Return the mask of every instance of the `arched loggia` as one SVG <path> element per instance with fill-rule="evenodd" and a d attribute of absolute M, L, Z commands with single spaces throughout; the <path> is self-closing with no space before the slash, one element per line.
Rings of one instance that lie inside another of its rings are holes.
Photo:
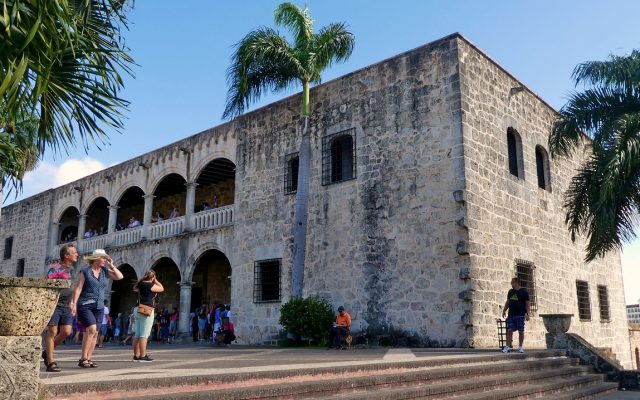
<path fill-rule="evenodd" d="M 71 206 L 66 209 L 58 221 L 60 225 L 59 230 L 59 234 L 58 243 L 64 243 L 71 242 L 77 240 L 78 232 L 78 217 L 80 214 L 79 210 L 75 207 Z"/>
<path fill-rule="evenodd" d="M 214 304 L 229 304 L 231 300 L 231 266 L 229 261 L 223 253 L 217 250 L 208 250 L 199 257 L 196 263 L 192 278 L 193 284 L 192 291 L 191 308 L 194 309 L 204 304 L 210 306 Z"/>
<path fill-rule="evenodd" d="M 117 221 L 116 230 L 126 229 L 134 220 L 139 221 L 140 225 L 143 221 L 144 205 L 144 191 L 140 188 L 134 185 L 125 191 L 119 200 L 117 204 L 119 208 L 117 214 Z"/>
<path fill-rule="evenodd" d="M 120 313 L 127 317 L 132 307 L 136 305 L 137 301 L 137 295 L 133 289 L 135 284 L 138 279 L 137 275 L 133 267 L 129 264 L 124 263 L 117 268 L 123 273 L 123 279 L 113 282 L 111 289 L 112 291 L 110 313 L 114 318 Z"/>
<path fill-rule="evenodd" d="M 156 274 L 158 281 L 163 285 L 165 290 L 157 296 L 156 301 L 157 306 L 172 309 L 175 307 L 179 309 L 180 297 L 180 292 L 178 284 L 181 280 L 181 276 L 180 271 L 176 263 L 170 257 L 163 257 L 156 262 L 152 267 Z"/>
<path fill-rule="evenodd" d="M 195 207 L 194 212 L 206 211 L 207 209 L 220 207 L 233 204 L 234 203 L 235 183 L 235 164 L 229 160 L 224 158 L 217 158 L 207 164 L 199 173 L 196 181 L 197 185 L 195 195 Z"/>
<path fill-rule="evenodd" d="M 86 223 L 85 232 L 81 232 L 84 236 L 87 232 L 91 232 L 88 237 L 93 237 L 105 234 L 107 234 L 109 214 L 109 202 L 103 197 L 98 197 L 91 203 L 86 212 Z"/>

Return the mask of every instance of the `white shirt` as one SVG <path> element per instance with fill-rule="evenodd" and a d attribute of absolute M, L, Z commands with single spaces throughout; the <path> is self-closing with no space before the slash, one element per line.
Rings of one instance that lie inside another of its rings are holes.
<path fill-rule="evenodd" d="M 109 313 L 109 307 L 105 306 L 104 307 L 104 312 L 102 321 L 102 325 L 104 325 L 108 324 L 108 320 L 107 316 Z"/>

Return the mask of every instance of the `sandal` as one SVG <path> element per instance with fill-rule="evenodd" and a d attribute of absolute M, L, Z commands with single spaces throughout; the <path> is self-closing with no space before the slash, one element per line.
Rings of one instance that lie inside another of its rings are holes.
<path fill-rule="evenodd" d="M 91 368 L 91 365 L 89 360 L 85 359 L 80 359 L 78 365 L 80 368 Z"/>
<path fill-rule="evenodd" d="M 46 370 L 48 372 L 61 372 L 61 369 L 58 367 L 57 362 L 53 361 L 47 365 Z"/>
<path fill-rule="evenodd" d="M 93 362 L 91 361 L 93 360 L 87 360 L 91 368 L 96 368 L 99 366 Z"/>

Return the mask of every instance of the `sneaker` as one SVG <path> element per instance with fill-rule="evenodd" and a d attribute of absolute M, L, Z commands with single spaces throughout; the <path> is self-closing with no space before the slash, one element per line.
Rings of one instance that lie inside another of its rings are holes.
<path fill-rule="evenodd" d="M 503 353 L 509 353 L 511 352 L 511 348 L 508 346 L 504 346 L 504 348 L 502 350 Z"/>
<path fill-rule="evenodd" d="M 138 362 L 140 361 L 140 357 L 134 356 L 133 357 L 133 362 Z"/>
<path fill-rule="evenodd" d="M 524 353 L 524 349 L 521 347 L 518 348 L 518 353 Z"/>
<path fill-rule="evenodd" d="M 153 359 L 151 358 L 147 355 L 144 356 L 140 357 L 139 358 L 138 362 L 153 362 Z"/>

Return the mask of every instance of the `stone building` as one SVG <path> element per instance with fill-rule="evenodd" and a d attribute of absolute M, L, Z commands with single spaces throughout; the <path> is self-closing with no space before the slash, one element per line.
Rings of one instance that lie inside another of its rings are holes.
<path fill-rule="evenodd" d="M 556 111 L 458 33 L 315 87 L 312 94 L 312 160 L 304 294 L 327 297 L 334 305 L 344 304 L 354 319 L 354 331 L 366 331 L 374 337 L 404 337 L 407 343 L 435 346 L 497 347 L 496 323 L 513 275 L 521 276 L 534 298 L 534 315 L 526 330 L 528 347 L 544 347 L 544 330 L 539 313 L 575 313 L 572 329 L 598 347 L 610 347 L 622 363 L 630 367 L 631 361 L 619 253 L 585 264 L 582 239 L 572 242 L 563 221 L 562 196 L 580 159 L 550 160 L 545 146 Z M 113 310 L 131 306 L 130 282 L 152 266 L 167 289 L 159 302 L 181 309 L 180 331 L 187 330 L 186 313 L 202 303 L 226 302 L 232 304 L 241 343 L 272 343 L 279 336 L 279 308 L 290 296 L 292 221 L 297 176 L 300 94 L 260 108 L 234 120 L 56 189 L 50 190 L 3 208 L 0 229 L 6 254 L 0 265 L 4 274 L 41 275 L 47 259 L 55 259 L 61 240 L 76 240 L 82 253 L 106 247 L 125 274 L 125 281 L 112 284 Z M 176 206 L 181 216 L 156 222 L 152 219 L 156 210 L 168 214 Z M 107 233 L 84 240 L 83 231 L 104 227 Z M 132 216 L 143 222 L 140 227 L 117 230 L 118 224 L 126 226 Z"/>

